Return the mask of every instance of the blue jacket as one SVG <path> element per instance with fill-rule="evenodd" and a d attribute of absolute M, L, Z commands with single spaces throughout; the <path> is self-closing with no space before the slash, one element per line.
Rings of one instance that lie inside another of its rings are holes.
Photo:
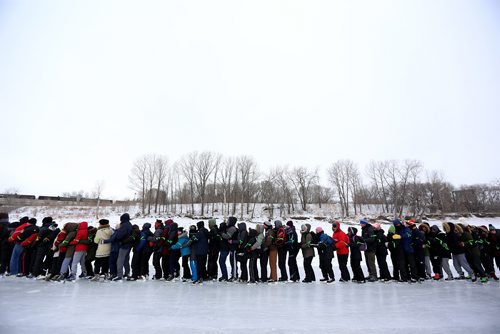
<path fill-rule="evenodd" d="M 193 239 L 194 246 L 194 250 L 196 255 L 207 255 L 208 253 L 208 241 L 209 233 L 207 229 L 203 227 L 201 227 L 196 234 Z"/>
<path fill-rule="evenodd" d="M 178 238 L 178 242 L 171 246 L 171 249 L 175 250 L 176 249 L 180 249 L 181 251 L 181 256 L 191 255 L 191 250 L 188 244 L 189 239 L 187 231 L 184 231 Z"/>
<path fill-rule="evenodd" d="M 119 228 L 116 230 L 114 232 L 110 239 L 104 241 L 104 243 L 112 243 L 112 248 L 114 249 L 115 248 L 115 244 L 117 244 L 122 248 L 129 248 L 133 245 L 129 244 L 126 244 L 122 245 L 122 243 L 132 235 L 132 226 L 129 220 L 121 223 Z"/>
<path fill-rule="evenodd" d="M 412 231 L 407 227 L 403 227 L 405 228 L 402 228 L 400 233 L 402 238 L 402 243 L 403 249 L 406 254 L 413 254 L 414 252 L 412 245 Z"/>

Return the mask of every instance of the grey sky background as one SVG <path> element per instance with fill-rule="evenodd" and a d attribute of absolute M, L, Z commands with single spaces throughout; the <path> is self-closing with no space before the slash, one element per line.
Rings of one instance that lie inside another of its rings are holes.
<path fill-rule="evenodd" d="M 0 107 L 2 130 L 0 189 L 17 188 L 22 194 L 53 195 L 82 189 L 89 192 L 98 180 L 105 180 L 104 197 L 133 197 L 133 192 L 128 187 L 128 176 L 134 159 L 145 153 L 165 154 L 173 161 L 194 150 L 219 152 L 227 156 L 244 154 L 253 156 L 263 171 L 277 165 L 319 167 L 323 171 L 336 159 L 353 159 L 363 169 L 370 160 L 418 158 L 428 170 L 439 170 L 455 185 L 488 182 L 499 178 L 500 70 L 500 1 L 157 1 L 4 1 L 0 2 Z"/>

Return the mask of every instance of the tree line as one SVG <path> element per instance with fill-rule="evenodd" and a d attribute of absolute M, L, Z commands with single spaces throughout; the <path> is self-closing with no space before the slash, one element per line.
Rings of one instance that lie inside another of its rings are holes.
<path fill-rule="evenodd" d="M 152 154 L 141 156 L 134 161 L 129 177 L 130 188 L 136 193 L 136 199 L 141 205 L 142 214 L 167 212 L 172 214 L 211 215 L 218 214 L 254 218 L 256 204 L 263 204 L 270 218 L 308 212 L 312 204 L 320 207 L 325 204 L 338 203 L 343 217 L 361 214 L 367 206 L 376 206 L 380 212 L 400 217 L 404 215 L 419 216 L 424 214 L 458 212 L 465 213 L 500 212 L 500 182 L 454 187 L 440 172 L 424 170 L 423 163 L 417 160 L 393 160 L 373 161 L 363 170 L 352 160 L 341 160 L 333 162 L 327 169 L 327 180 L 321 180 L 317 168 L 278 166 L 262 172 L 253 158 L 249 156 L 226 157 L 221 154 L 212 152 L 192 152 L 171 163 L 166 156 Z"/>

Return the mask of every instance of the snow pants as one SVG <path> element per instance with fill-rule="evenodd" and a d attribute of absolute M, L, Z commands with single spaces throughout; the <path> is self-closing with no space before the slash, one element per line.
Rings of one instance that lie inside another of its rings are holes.
<path fill-rule="evenodd" d="M 462 268 L 466 270 L 468 274 L 472 277 L 474 274 L 466 259 L 465 254 L 461 253 L 463 254 L 453 254 L 453 265 L 455 269 L 460 276 L 464 276 L 464 272 L 463 272 Z"/>
<path fill-rule="evenodd" d="M 271 280 L 276 281 L 278 280 L 277 273 L 277 261 L 278 253 L 277 249 L 270 249 L 269 252 L 269 259 L 271 275 Z"/>
<path fill-rule="evenodd" d="M 267 282 L 268 278 L 268 272 L 267 268 L 269 259 L 269 250 L 261 251 L 259 257 L 261 274 L 260 276 L 260 280 L 263 282 Z"/>
<path fill-rule="evenodd" d="M 300 276 L 297 263 L 297 255 L 299 251 L 299 247 L 289 250 L 288 263 L 289 270 L 290 274 L 290 279 L 293 281 L 298 281 L 300 280 Z"/>
<path fill-rule="evenodd" d="M 377 279 L 377 272 L 375 263 L 375 259 L 376 257 L 375 252 L 371 251 L 365 251 L 365 257 L 368 270 L 369 274 L 369 276 L 375 279 Z"/>
<path fill-rule="evenodd" d="M 284 280 L 284 281 L 288 280 L 288 276 L 286 266 L 286 260 L 288 252 L 284 245 L 280 248 L 278 248 L 278 266 L 280 270 L 280 275 L 279 280 Z"/>
<path fill-rule="evenodd" d="M 304 258 L 303 262 L 305 274 L 305 280 L 308 281 L 315 281 L 315 275 L 314 270 L 312 266 L 312 261 L 314 257 L 312 256 L 311 256 L 307 258 Z M 340 257 L 339 260 L 340 262 Z"/>
<path fill-rule="evenodd" d="M 337 254 L 337 257 L 341 273 L 341 278 L 346 281 L 349 281 L 350 279 L 350 274 L 348 269 L 347 266 L 349 254 Z"/>

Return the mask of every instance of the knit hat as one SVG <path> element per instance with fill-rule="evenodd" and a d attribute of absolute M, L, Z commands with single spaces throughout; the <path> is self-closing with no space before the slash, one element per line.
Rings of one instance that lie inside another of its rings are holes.
<path fill-rule="evenodd" d="M 488 225 L 490 231 L 496 230 L 496 228 L 491 224 Z"/>
<path fill-rule="evenodd" d="M 36 218 L 32 218 L 28 220 L 29 223 L 33 225 L 36 225 L 37 221 L 37 219 Z"/>
<path fill-rule="evenodd" d="M 149 223 L 144 223 L 143 225 L 143 229 L 150 229 L 151 228 L 151 224 Z"/>
<path fill-rule="evenodd" d="M 291 221 L 287 221 L 286 225 L 290 227 L 294 227 L 293 221 L 289 220 Z"/>
<path fill-rule="evenodd" d="M 20 220 L 20 223 L 21 225 L 25 223 L 28 223 L 29 219 L 29 217 L 25 216 L 26 217 L 22 217 Z"/>
<path fill-rule="evenodd" d="M 315 230 L 317 234 L 322 233 L 320 232 L 324 232 L 323 231 L 322 227 L 318 226 Z"/>
<path fill-rule="evenodd" d="M 277 219 L 274 223 L 276 228 L 278 228 L 282 227 L 283 223 L 282 225 L 282 221 L 278 220 Z"/>
<path fill-rule="evenodd" d="M 361 220 L 360 221 L 360 225 L 367 225 L 368 223 L 369 222 L 364 219 L 363 219 Z"/>
<path fill-rule="evenodd" d="M 377 223 L 373 224 L 374 229 L 376 230 L 380 230 L 381 228 L 381 224 L 380 223 Z"/>
<path fill-rule="evenodd" d="M 272 224 L 269 222 L 264 222 L 264 227 L 267 229 L 271 229 L 272 228 Z"/>
<path fill-rule="evenodd" d="M 52 223 L 53 220 L 52 217 L 45 217 L 44 219 L 43 217 L 42 223 L 43 225 L 47 225 Z"/>
<path fill-rule="evenodd" d="M 198 221 L 197 224 L 198 229 L 200 229 L 204 227 L 204 221 Z"/>
<path fill-rule="evenodd" d="M 400 220 L 398 219 L 394 219 L 393 221 L 393 225 L 396 226 L 401 225 L 402 224 Z"/>
<path fill-rule="evenodd" d="M 126 222 L 131 220 L 130 217 L 131 216 L 127 213 L 125 213 L 121 215 L 120 218 L 120 222 Z"/>
<path fill-rule="evenodd" d="M 109 220 L 105 219 L 100 219 L 99 222 L 100 225 L 105 225 L 109 224 Z"/>

